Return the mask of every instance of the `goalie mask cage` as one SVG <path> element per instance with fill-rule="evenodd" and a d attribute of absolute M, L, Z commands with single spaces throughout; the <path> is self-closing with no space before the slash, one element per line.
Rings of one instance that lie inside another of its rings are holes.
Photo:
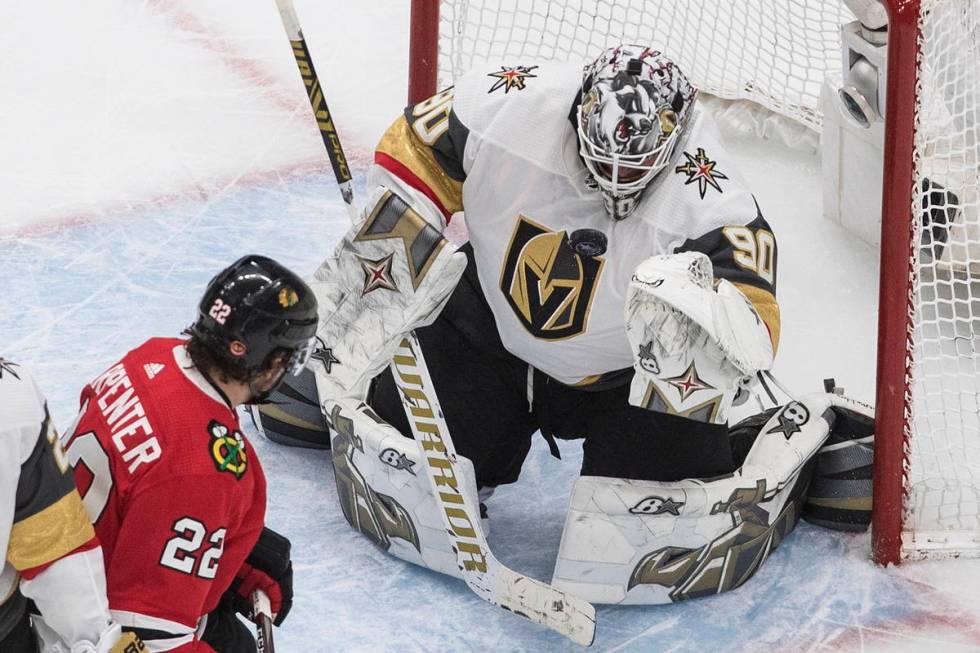
<path fill-rule="evenodd" d="M 980 555 L 980 368 L 976 351 L 980 343 L 980 156 L 980 2 L 976 0 L 886 0 L 889 17 L 880 277 L 873 552 L 878 563 L 893 563 L 905 558 Z M 413 0 L 410 50 L 409 101 L 424 100 L 480 60 L 495 59 L 512 66 L 543 58 L 590 62 L 602 48 L 622 41 L 653 45 L 675 60 L 701 90 L 722 98 L 750 100 L 820 131 L 819 93 L 825 76 L 841 76 L 840 27 L 855 18 L 838 0 L 693 0 Z"/>

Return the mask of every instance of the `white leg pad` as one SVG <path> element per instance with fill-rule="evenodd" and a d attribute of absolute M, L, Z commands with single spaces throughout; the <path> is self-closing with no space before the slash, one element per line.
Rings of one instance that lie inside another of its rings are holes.
<path fill-rule="evenodd" d="M 797 485 L 801 471 L 828 436 L 834 418 L 830 407 L 848 401 L 830 394 L 818 394 L 788 404 L 764 425 L 742 467 L 730 476 L 711 480 L 689 479 L 676 482 L 658 482 L 581 476 L 574 486 L 553 579 L 554 586 L 595 603 L 660 604 L 732 590 L 749 578 L 797 523 L 805 487 Z"/>
<path fill-rule="evenodd" d="M 442 520 L 441 509 L 433 496 L 417 443 L 380 419 L 369 407 L 355 399 L 324 402 L 326 413 L 333 434 L 331 452 L 340 503 L 347 521 L 379 546 L 398 558 L 461 579 L 455 552 Z M 466 457 L 458 456 L 458 472 L 468 477 L 464 488 L 476 488 L 472 463 Z M 467 499 L 478 505 L 475 493 Z"/>

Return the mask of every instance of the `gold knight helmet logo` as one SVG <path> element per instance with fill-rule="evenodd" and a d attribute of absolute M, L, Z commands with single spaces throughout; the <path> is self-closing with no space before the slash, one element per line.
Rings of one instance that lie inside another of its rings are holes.
<path fill-rule="evenodd" d="M 548 340 L 560 340 L 576 336 L 585 332 L 598 279 L 604 266 L 604 259 L 600 257 L 583 257 L 573 251 L 565 231 L 554 232 L 520 215 L 508 247 L 501 275 L 500 287 L 519 320 L 528 331 L 537 338 Z"/>

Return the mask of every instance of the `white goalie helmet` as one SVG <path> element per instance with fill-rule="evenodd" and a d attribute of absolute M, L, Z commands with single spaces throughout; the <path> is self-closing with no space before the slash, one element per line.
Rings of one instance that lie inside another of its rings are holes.
<path fill-rule="evenodd" d="M 690 117 L 697 91 L 673 61 L 654 49 L 637 45 L 622 45 L 606 50 L 590 65 L 585 68 L 578 117 L 579 153 L 602 194 L 605 206 L 612 219 L 620 220 L 631 215 L 648 183 L 667 165 L 676 143 Z"/>

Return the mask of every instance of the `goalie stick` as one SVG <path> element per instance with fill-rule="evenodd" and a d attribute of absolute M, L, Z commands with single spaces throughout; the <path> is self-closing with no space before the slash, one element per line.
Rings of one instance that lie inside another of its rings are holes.
<path fill-rule="evenodd" d="M 393 377 L 402 395 L 406 413 L 415 439 L 420 447 L 428 477 L 441 509 L 442 521 L 452 539 L 458 565 L 469 588 L 483 599 L 564 635 L 577 643 L 587 646 L 593 642 L 595 625 L 595 609 L 590 603 L 505 567 L 491 552 L 482 529 L 479 513 L 471 498 L 476 496 L 476 488 L 465 487 L 465 476 L 459 472 L 459 461 L 416 335 L 413 331 L 399 345 L 392 362 Z"/>
<path fill-rule="evenodd" d="M 476 508 L 464 490 L 475 492 L 475 488 L 460 487 L 462 475 L 457 473 L 458 459 L 414 331 L 400 345 L 393 368 L 401 362 L 401 370 L 415 370 L 406 380 L 399 371 L 393 374 L 403 395 L 406 412 L 421 453 L 445 525 L 454 542 L 459 568 L 468 587 L 482 599 L 551 629 L 577 643 L 587 646 L 593 642 L 595 627 L 595 608 L 588 602 L 508 568 L 494 557 L 488 546 Z M 349 167 L 317 77 L 291 0 L 275 0 L 302 77 L 339 187 L 352 219 L 357 218 Z M 449 486 L 449 477 L 456 481 Z"/>

